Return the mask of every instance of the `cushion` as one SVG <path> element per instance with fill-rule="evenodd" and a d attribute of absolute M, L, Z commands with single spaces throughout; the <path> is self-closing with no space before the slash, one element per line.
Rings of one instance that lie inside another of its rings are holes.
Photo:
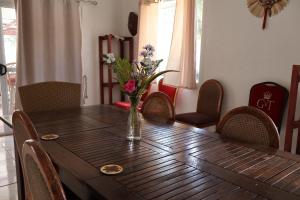
<path fill-rule="evenodd" d="M 126 102 L 120 101 L 119 102 L 115 102 L 114 105 L 117 107 L 122 108 L 120 109 L 130 110 L 131 105 L 130 102 Z M 143 103 L 141 100 L 138 106 L 138 111 L 142 110 L 141 109 L 141 107 Z"/>
<path fill-rule="evenodd" d="M 288 90 L 285 88 L 275 83 L 269 82 L 265 82 L 267 83 L 260 83 L 255 85 L 251 88 L 249 102 L 249 106 L 253 106 L 263 111 L 269 116 L 270 116 L 278 128 L 280 128 L 283 114 L 288 97 Z"/>
<path fill-rule="evenodd" d="M 175 103 L 176 97 L 176 96 L 178 88 L 174 86 L 169 85 L 165 85 L 164 86 L 163 81 L 162 78 L 159 82 L 158 89 L 158 91 L 163 93 L 167 95 L 170 99 L 174 106 Z"/>
<path fill-rule="evenodd" d="M 127 102 L 119 101 L 120 102 L 115 102 L 114 105 L 120 108 L 127 110 L 129 110 L 131 106 L 130 103 L 131 102 Z"/>
<path fill-rule="evenodd" d="M 175 116 L 176 121 L 178 121 L 195 126 L 199 127 L 204 126 L 211 123 L 217 123 L 217 119 L 214 117 L 213 117 L 196 112 L 190 112 L 192 113 L 187 113 L 179 114 Z"/>

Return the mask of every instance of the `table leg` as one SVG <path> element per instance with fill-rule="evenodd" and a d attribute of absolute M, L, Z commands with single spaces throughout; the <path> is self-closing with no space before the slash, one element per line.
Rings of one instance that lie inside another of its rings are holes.
<path fill-rule="evenodd" d="M 23 175 L 20 159 L 17 148 L 16 149 L 16 144 L 14 145 L 15 153 L 15 160 L 16 168 L 17 182 L 18 196 L 18 200 L 25 200 L 25 191 Z"/>

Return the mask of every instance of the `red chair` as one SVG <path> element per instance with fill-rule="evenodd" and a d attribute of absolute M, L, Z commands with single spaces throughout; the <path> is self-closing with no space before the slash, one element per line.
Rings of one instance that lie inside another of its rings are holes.
<path fill-rule="evenodd" d="M 170 85 L 167 85 L 163 84 L 163 79 L 160 79 L 158 85 L 158 91 L 163 93 L 167 95 L 170 99 L 174 106 L 175 106 L 177 94 L 178 92 L 178 88 L 174 86 Z"/>
<path fill-rule="evenodd" d="M 251 91 L 250 89 L 249 105 L 257 108 L 265 112 L 274 122 L 278 129 L 278 131 L 280 131 L 283 114 L 284 112 L 288 97 L 288 90 L 282 86 L 276 83 L 272 82 L 262 82 L 252 86 Z"/>
<path fill-rule="evenodd" d="M 122 109 L 129 110 L 131 106 L 130 103 L 131 102 L 123 101 L 119 101 L 114 103 L 115 106 L 120 108 Z M 149 94 L 151 88 L 151 84 L 150 84 L 147 89 L 147 91 L 143 94 L 141 98 L 140 105 L 138 106 L 138 110 L 140 110 L 144 101 L 145 101 Z"/>

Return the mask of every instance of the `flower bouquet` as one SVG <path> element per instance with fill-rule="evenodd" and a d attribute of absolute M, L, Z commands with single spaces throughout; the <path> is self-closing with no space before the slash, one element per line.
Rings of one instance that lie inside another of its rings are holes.
<path fill-rule="evenodd" d="M 142 59 L 131 64 L 127 59 L 123 59 L 119 57 L 115 58 L 114 54 L 111 53 L 104 55 L 104 62 L 113 66 L 113 70 L 116 75 L 120 85 L 121 89 L 129 98 L 131 104 L 130 113 L 128 121 L 128 134 L 127 139 L 132 141 L 141 139 L 140 124 L 140 120 L 139 113 L 137 108 L 139 104 L 142 95 L 144 94 L 151 82 L 161 75 L 170 72 L 176 72 L 172 70 L 167 70 L 156 73 L 156 71 L 162 61 L 163 60 L 154 60 L 153 57 L 155 49 L 152 45 L 146 45 L 143 50 L 140 54 Z"/>

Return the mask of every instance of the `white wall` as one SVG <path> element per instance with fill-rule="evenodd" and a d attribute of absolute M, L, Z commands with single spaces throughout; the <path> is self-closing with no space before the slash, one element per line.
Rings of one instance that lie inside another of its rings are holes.
<path fill-rule="evenodd" d="M 297 26 L 300 15 L 298 8 L 300 8 L 300 1 L 296 0 L 291 0 L 288 6 L 282 12 L 268 20 L 269 24 L 266 30 L 261 30 L 262 19 L 254 17 L 247 9 L 246 1 L 236 0 L 204 0 L 203 33 L 203 38 L 201 72 L 201 77 L 202 81 L 212 78 L 219 80 L 223 84 L 225 91 L 225 97 L 223 107 L 223 114 L 233 108 L 243 105 L 247 105 L 248 101 L 250 87 L 256 83 L 266 81 L 274 81 L 284 86 L 289 90 L 290 83 L 292 64 L 300 64 L 300 26 Z M 182 91 L 180 103 L 177 108 L 177 111 L 189 111 L 196 108 L 196 98 L 185 97 L 189 94 L 196 96 L 198 91 Z M 285 125 L 284 125 L 281 132 L 285 133 Z M 282 122 L 285 124 L 286 117 Z"/>
<path fill-rule="evenodd" d="M 100 103 L 99 92 L 100 94 L 99 85 L 99 69 L 98 40 L 98 36 L 118 32 L 118 26 L 115 25 L 118 23 L 118 17 L 116 13 L 119 13 L 119 8 L 117 4 L 119 0 L 100 0 L 98 5 L 94 6 L 89 4 L 82 4 L 81 16 L 82 36 L 82 45 L 83 75 L 87 75 L 88 81 L 88 98 L 85 105 L 92 105 Z"/>
<path fill-rule="evenodd" d="M 83 75 L 87 75 L 88 81 L 88 99 L 86 99 L 85 105 L 94 105 L 100 103 L 99 76 L 99 68 L 98 41 L 98 36 L 107 34 L 112 33 L 112 34 L 129 36 L 129 33 L 127 29 L 127 23 L 128 15 L 130 11 L 138 12 L 138 0 L 99 0 L 98 6 L 94 6 L 89 4 L 82 4 L 81 16 L 82 34 L 82 46 L 83 68 Z M 119 99 L 119 92 L 118 88 L 114 88 L 114 99 Z M 107 94 L 105 97 L 106 102 L 108 102 L 107 98 L 108 96 Z"/>
<path fill-rule="evenodd" d="M 296 25 L 300 14 L 297 8 L 300 8 L 300 1 L 295 0 L 291 0 L 289 4 L 280 14 L 269 19 L 269 25 L 264 32 L 261 28 L 262 19 L 252 16 L 247 8 L 246 1 L 234 0 L 220 1 L 222 0 L 205 0 L 204 20 L 203 47 L 201 75 L 203 80 L 211 78 L 215 78 L 221 81 L 225 89 L 225 94 L 224 111 L 226 111 L 240 105 L 246 105 L 248 101 L 249 89 L 253 84 L 264 81 L 273 81 L 283 85 L 289 89 L 292 65 L 300 62 L 300 26 Z"/>
<path fill-rule="evenodd" d="M 233 108 L 243 105 L 247 105 L 250 87 L 256 83 L 266 81 L 273 81 L 283 85 L 289 89 L 292 64 L 300 64 L 300 26 L 298 26 L 300 0 L 291 0 L 288 6 L 279 14 L 269 19 L 269 24 L 266 30 L 261 29 L 262 19 L 254 17 L 248 10 L 246 1 L 236 0 L 204 0 L 203 35 L 201 62 L 201 81 L 213 78 L 218 80 L 223 84 L 225 91 L 225 97 L 223 107 L 223 114 Z M 84 64 L 89 81 L 89 95 L 88 104 L 99 104 L 98 54 L 97 35 L 113 32 L 123 35 L 129 34 L 127 28 L 127 18 L 130 11 L 138 11 L 138 0 L 101 0 L 101 3 L 96 7 L 91 7 L 85 8 L 83 19 L 85 24 L 83 29 L 84 57 Z M 178 96 L 176 110 L 177 113 L 192 111 L 196 110 L 196 103 L 198 94 L 198 90 L 180 90 Z M 284 133 L 285 126 L 282 129 Z"/>
<path fill-rule="evenodd" d="M 139 10 L 139 0 L 117 0 L 119 1 L 119 5 L 121 9 L 119 19 L 119 31 L 121 35 L 131 36 L 130 35 L 130 34 L 127 27 L 128 23 L 128 16 L 130 12 L 134 12 L 138 14 Z"/>

